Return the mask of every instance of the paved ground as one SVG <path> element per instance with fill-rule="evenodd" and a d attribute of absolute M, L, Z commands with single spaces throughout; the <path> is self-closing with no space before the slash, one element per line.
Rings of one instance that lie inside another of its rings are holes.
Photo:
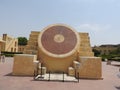
<path fill-rule="evenodd" d="M 6 62 L 5 63 L 1 63 L 0 61 L 0 90 L 120 90 L 115 87 L 120 87 L 120 77 L 117 77 L 120 75 L 119 68 L 120 67 L 116 67 L 119 65 L 120 65 L 120 63 L 113 62 L 114 65 L 117 64 L 118 64 L 117 66 L 108 65 L 106 65 L 106 62 L 103 62 L 102 64 L 102 68 L 103 76 L 102 74 L 103 80 L 92 80 L 80 79 L 80 82 L 79 83 L 73 82 L 59 82 L 49 81 L 51 82 L 45 81 L 35 81 L 34 82 L 33 77 L 24 77 L 12 76 L 10 73 L 12 72 L 13 58 L 6 58 Z"/>

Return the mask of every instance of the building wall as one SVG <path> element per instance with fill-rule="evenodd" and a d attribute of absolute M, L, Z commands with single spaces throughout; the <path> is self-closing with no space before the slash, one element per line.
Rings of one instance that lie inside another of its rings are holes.
<path fill-rule="evenodd" d="M 18 52 L 18 39 L 7 35 L 8 34 L 3 34 L 3 35 L 2 39 L 6 42 L 2 45 L 2 51 L 14 52 Z"/>
<path fill-rule="evenodd" d="M 0 54 L 1 52 L 3 42 L 0 41 Z"/>
<path fill-rule="evenodd" d="M 100 53 L 100 54 L 104 54 L 107 55 L 111 52 L 117 49 L 117 46 L 115 45 L 103 45 L 99 46 L 96 46 L 92 48 L 101 52 Z"/>
<path fill-rule="evenodd" d="M 3 46 L 4 42 L 0 36 L 0 54 L 2 50 L 2 44 Z"/>
<path fill-rule="evenodd" d="M 26 45 L 18 45 L 18 52 L 22 52 L 23 53 L 26 47 Z"/>

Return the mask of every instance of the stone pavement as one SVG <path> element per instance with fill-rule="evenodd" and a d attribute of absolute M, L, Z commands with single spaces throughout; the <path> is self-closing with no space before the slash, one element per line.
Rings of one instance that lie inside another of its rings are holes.
<path fill-rule="evenodd" d="M 5 63 L 0 62 L 0 90 L 120 90 L 120 77 L 117 76 L 120 74 L 118 65 L 116 66 L 110 65 L 106 65 L 106 62 L 103 62 L 102 65 L 102 69 L 103 75 L 102 73 L 103 80 L 94 80 L 84 79 L 80 79 L 80 82 L 79 83 L 73 82 L 64 82 L 54 81 L 56 82 L 52 81 L 36 81 L 32 78 L 34 77 L 26 76 L 13 76 L 11 75 L 13 62 L 13 58 L 6 58 L 6 59 Z M 115 64 L 115 63 L 120 65 L 120 63 L 116 62 L 112 62 Z"/>

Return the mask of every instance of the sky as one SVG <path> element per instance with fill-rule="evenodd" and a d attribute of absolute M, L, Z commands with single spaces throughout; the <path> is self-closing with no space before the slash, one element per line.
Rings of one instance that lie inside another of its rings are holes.
<path fill-rule="evenodd" d="M 27 37 L 29 40 L 29 35 L 31 32 L 32 31 L 39 31 L 43 30 L 46 26 L 53 24 L 60 23 L 66 24 L 74 28 L 76 31 L 81 32 L 85 32 L 89 33 L 91 45 L 94 46 L 94 45 L 111 44 L 120 44 L 120 0 L 0 0 L 0 35 L 1 37 L 3 33 L 7 33 L 9 35 L 17 38 L 18 37 Z"/>

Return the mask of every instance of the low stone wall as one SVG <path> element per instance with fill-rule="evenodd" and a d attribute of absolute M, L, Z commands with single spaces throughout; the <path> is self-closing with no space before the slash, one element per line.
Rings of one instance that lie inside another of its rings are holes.
<path fill-rule="evenodd" d="M 33 62 L 37 60 L 37 56 L 35 55 L 21 54 L 16 54 L 14 57 L 13 71 L 12 74 L 15 75 L 34 75 L 34 63 Z"/>
<path fill-rule="evenodd" d="M 102 78 L 102 67 L 101 58 L 99 57 L 80 57 L 79 63 L 80 61 L 80 66 L 78 70 L 77 68 L 77 72 L 79 72 L 79 78 L 93 78 L 98 79 Z"/>

